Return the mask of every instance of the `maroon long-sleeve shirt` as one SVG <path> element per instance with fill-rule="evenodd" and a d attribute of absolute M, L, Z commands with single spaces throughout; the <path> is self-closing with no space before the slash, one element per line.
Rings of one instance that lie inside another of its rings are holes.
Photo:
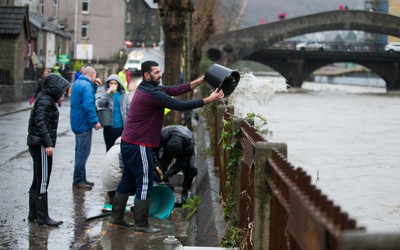
<path fill-rule="evenodd" d="M 167 108 L 180 111 L 189 110 L 204 106 L 203 99 L 183 101 L 171 97 L 173 96 L 177 96 L 185 93 L 191 91 L 190 83 L 187 83 L 175 86 L 161 86 L 154 82 L 142 81 L 137 88 L 132 99 L 122 135 L 122 140 L 128 143 L 141 145 L 151 147 L 158 147 L 160 142 L 161 130 L 163 125 L 164 115 L 164 109 Z"/>

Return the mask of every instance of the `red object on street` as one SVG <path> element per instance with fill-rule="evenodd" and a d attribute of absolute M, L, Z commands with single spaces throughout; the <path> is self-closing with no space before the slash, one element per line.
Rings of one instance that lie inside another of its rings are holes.
<path fill-rule="evenodd" d="M 130 41 L 124 41 L 124 45 L 128 47 L 128 48 L 132 48 L 133 47 L 133 43 Z"/>

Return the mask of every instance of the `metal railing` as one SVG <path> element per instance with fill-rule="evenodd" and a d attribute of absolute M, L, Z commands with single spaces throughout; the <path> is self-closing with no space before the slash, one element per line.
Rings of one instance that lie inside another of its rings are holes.
<path fill-rule="evenodd" d="M 318 42 L 323 50 L 330 51 L 337 51 L 360 52 L 374 52 L 372 53 L 380 52 L 385 53 L 385 44 L 378 43 L 372 42 L 326 42 L 322 41 Z M 281 41 L 270 46 L 269 45 L 267 49 L 291 50 L 299 49 L 295 46 L 302 44 L 304 41 Z M 305 50 L 322 50 L 317 48 L 311 49 L 313 48 L 305 48 Z"/>

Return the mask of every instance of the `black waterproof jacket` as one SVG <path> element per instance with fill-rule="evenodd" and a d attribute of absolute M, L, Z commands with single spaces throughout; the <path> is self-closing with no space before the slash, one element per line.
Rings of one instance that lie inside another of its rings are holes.
<path fill-rule="evenodd" d="M 37 96 L 33 107 L 31 111 L 28 128 L 27 144 L 28 146 L 35 145 L 41 145 L 44 147 L 55 147 L 56 142 L 59 113 L 57 106 L 57 100 L 59 100 L 70 86 L 68 82 L 62 77 L 56 74 L 50 74 L 44 79 L 42 91 Z"/>
<path fill-rule="evenodd" d="M 180 125 L 170 125 L 163 128 L 161 134 L 160 144 L 158 148 L 153 148 L 153 161 L 156 166 L 161 166 L 163 171 L 166 171 L 173 157 L 167 150 L 167 145 L 171 138 L 178 138 L 180 139 L 182 151 L 180 153 L 174 165 L 176 169 L 180 169 L 187 165 L 189 166 L 193 155 L 195 154 L 195 140 L 192 132 L 187 127 Z"/>

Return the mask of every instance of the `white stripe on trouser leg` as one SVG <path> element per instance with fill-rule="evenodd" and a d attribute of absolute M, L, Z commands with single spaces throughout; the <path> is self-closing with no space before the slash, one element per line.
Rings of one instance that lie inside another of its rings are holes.
<path fill-rule="evenodd" d="M 149 183 L 148 176 L 149 178 L 148 171 L 149 167 L 146 152 L 146 147 L 144 146 L 140 146 L 140 151 L 142 162 L 143 172 L 142 185 L 142 189 L 140 199 L 142 200 L 146 200 L 149 187 Z"/>
<path fill-rule="evenodd" d="M 40 194 L 42 194 L 46 193 L 47 180 L 48 176 L 48 159 L 47 157 L 45 148 L 42 145 L 41 148 L 41 168 L 42 176 L 41 174 Z"/>

